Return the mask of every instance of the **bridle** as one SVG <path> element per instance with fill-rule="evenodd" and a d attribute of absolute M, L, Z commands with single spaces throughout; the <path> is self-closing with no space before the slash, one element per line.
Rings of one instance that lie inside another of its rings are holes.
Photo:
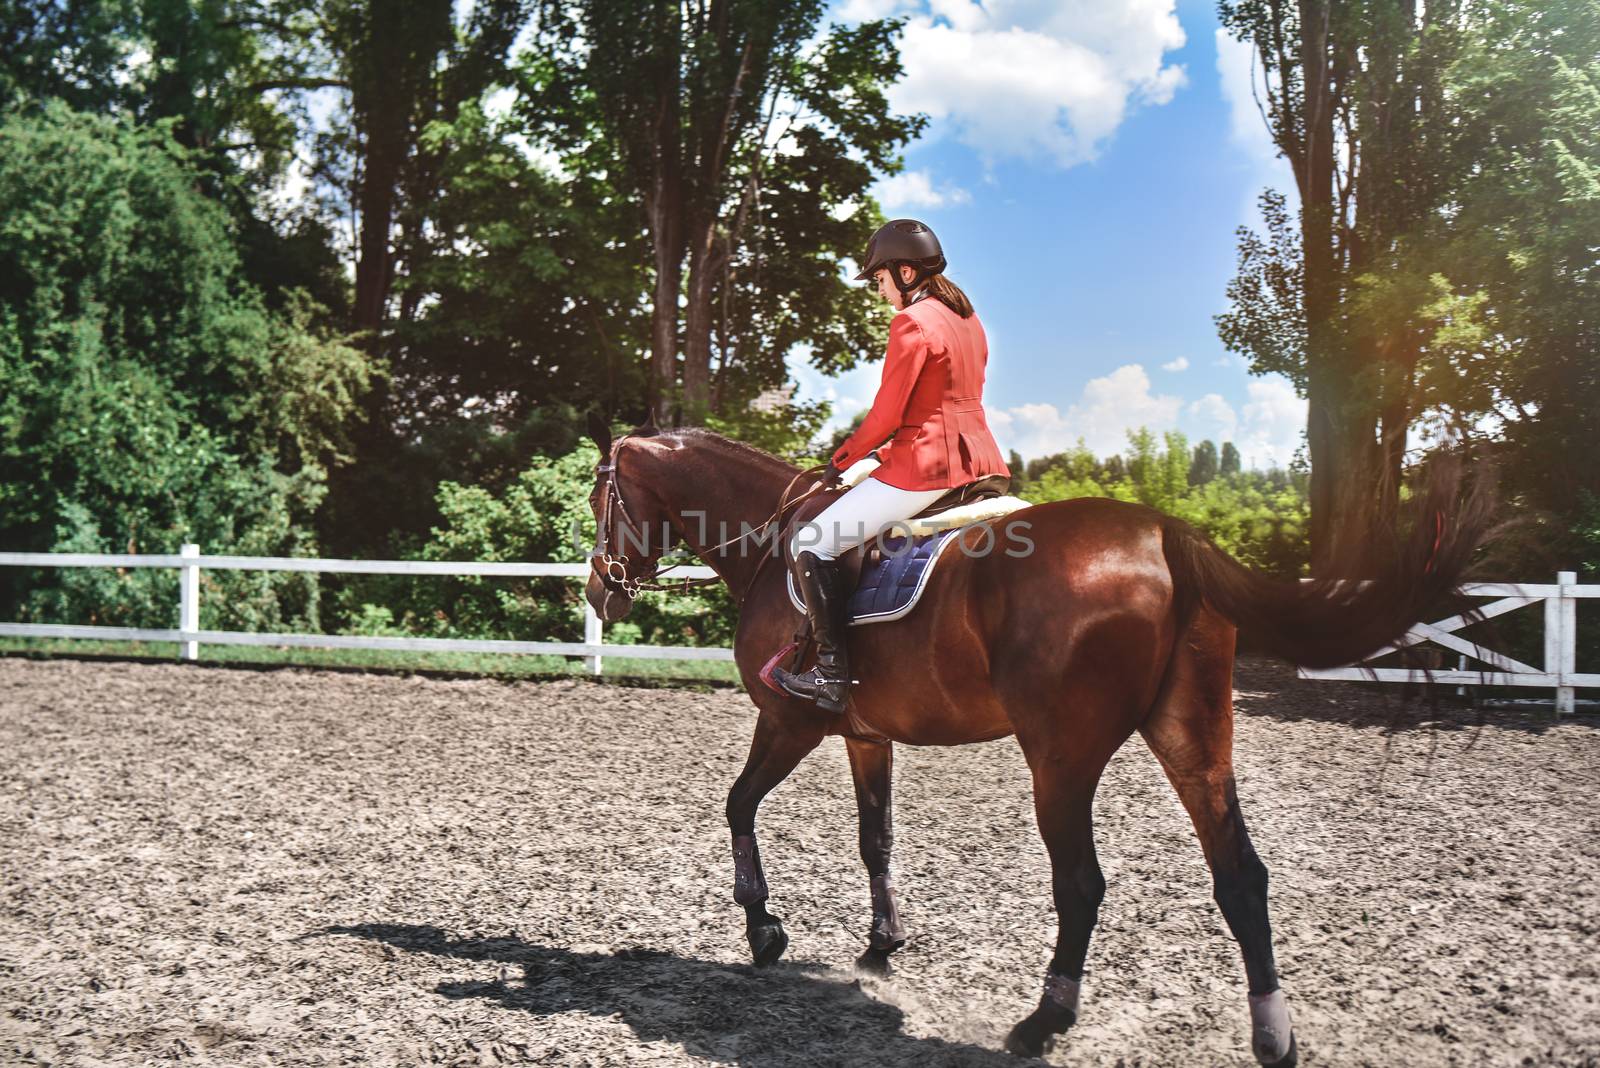
<path fill-rule="evenodd" d="M 688 563 L 683 559 L 658 570 L 658 560 L 646 560 L 647 569 L 636 576 L 629 576 L 627 565 L 630 559 L 626 553 L 610 553 L 609 545 L 613 522 L 613 506 L 628 531 L 636 535 L 640 530 L 629 513 L 617 479 L 621 446 L 629 435 L 625 435 L 613 444 L 608 457 L 596 466 L 596 474 L 604 476 L 595 550 L 591 557 L 591 564 L 595 574 L 608 591 L 624 595 L 632 602 L 642 590 L 682 592 L 695 588 L 715 585 L 723 581 L 721 577 L 698 578 L 682 577 L 666 582 L 653 581 L 661 574 Z M 705 555 L 711 555 L 754 535 L 762 534 L 774 528 L 785 512 L 819 490 L 822 485 L 820 480 L 790 501 L 789 495 L 798 479 L 825 469 L 825 463 L 799 472 L 790 481 L 781 495 L 778 508 L 760 527 L 752 528 L 705 551 Z M 759 563 L 739 600 L 743 601 L 760 570 Z M 648 545 L 648 540 L 632 537 L 634 545 Z M 626 546 L 629 537 L 625 534 L 622 547 Z"/>

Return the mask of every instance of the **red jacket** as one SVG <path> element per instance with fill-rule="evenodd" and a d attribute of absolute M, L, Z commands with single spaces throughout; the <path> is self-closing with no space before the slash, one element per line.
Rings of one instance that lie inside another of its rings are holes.
<path fill-rule="evenodd" d="M 986 422 L 980 402 L 988 353 L 985 334 L 976 314 L 964 320 L 942 302 L 929 294 L 898 313 L 892 322 L 879 391 L 862 425 L 833 453 L 833 464 L 842 471 L 892 435 L 894 440 L 879 452 L 881 463 L 870 475 L 898 488 L 913 490 L 956 487 L 988 475 L 1009 473 Z"/>

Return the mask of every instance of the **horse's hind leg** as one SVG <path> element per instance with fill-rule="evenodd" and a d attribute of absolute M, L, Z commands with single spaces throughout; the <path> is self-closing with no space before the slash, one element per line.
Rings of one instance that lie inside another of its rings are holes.
<path fill-rule="evenodd" d="M 788 939 L 779 918 L 767 912 L 768 890 L 755 837 L 755 817 L 758 806 L 767 793 L 790 774 L 800 761 L 817 747 L 823 736 L 820 729 L 789 730 L 764 711 L 758 720 L 745 767 L 729 792 L 726 811 L 731 832 L 735 871 L 734 900 L 746 909 L 746 936 L 757 967 L 775 962 L 788 946 Z"/>
<path fill-rule="evenodd" d="M 857 966 L 865 971 L 886 975 L 889 970 L 889 955 L 905 944 L 906 934 L 898 914 L 897 903 L 890 877 L 890 861 L 893 842 L 891 796 L 893 751 L 891 743 L 852 739 L 846 741 L 851 764 L 859 817 L 859 844 L 861 857 L 869 875 L 872 912 L 868 949 L 857 959 Z"/>
<path fill-rule="evenodd" d="M 1249 985 L 1253 1051 L 1260 1064 L 1285 1068 L 1297 1063 L 1297 1048 L 1275 966 L 1267 904 L 1268 871 L 1252 847 L 1239 807 L 1231 763 L 1233 628 L 1203 608 L 1176 649 L 1167 688 L 1140 731 L 1163 767 L 1193 822 L 1213 876 L 1215 899 L 1241 949 Z"/>

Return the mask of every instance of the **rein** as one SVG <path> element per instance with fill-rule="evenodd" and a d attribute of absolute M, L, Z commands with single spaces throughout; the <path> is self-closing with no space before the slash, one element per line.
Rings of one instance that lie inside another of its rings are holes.
<path fill-rule="evenodd" d="M 598 465 L 595 472 L 605 476 L 598 527 L 596 550 L 592 557 L 596 574 L 607 589 L 624 594 L 632 601 L 643 590 L 687 593 L 690 589 L 714 585 L 723 581 L 721 577 L 699 578 L 682 577 L 666 582 L 655 581 L 659 575 L 688 563 L 683 559 L 657 571 L 656 562 L 647 561 L 648 569 L 635 578 L 627 572 L 628 555 L 611 553 L 608 547 L 611 528 L 613 501 L 625 527 L 636 535 L 639 529 L 629 513 L 617 479 L 620 449 L 625 437 L 616 442 L 607 461 Z M 791 501 L 789 495 L 798 480 L 826 469 L 825 463 L 797 472 L 780 495 L 777 509 L 761 526 L 750 529 L 705 550 L 705 555 L 712 555 L 753 535 L 763 534 L 781 522 L 783 514 L 822 488 L 821 481 L 814 483 Z M 760 571 L 759 561 L 739 600 L 741 604 L 746 597 Z M 648 541 L 634 537 L 634 544 L 644 544 Z"/>

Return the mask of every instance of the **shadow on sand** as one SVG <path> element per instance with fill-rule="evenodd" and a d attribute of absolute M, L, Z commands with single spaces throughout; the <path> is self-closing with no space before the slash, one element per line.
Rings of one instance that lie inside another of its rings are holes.
<path fill-rule="evenodd" d="M 1447 684 L 1423 685 L 1309 681 L 1297 679 L 1294 668 L 1280 662 L 1254 657 L 1240 658 L 1234 671 L 1236 713 L 1285 721 L 1318 721 L 1395 734 L 1417 731 L 1468 732 L 1486 727 L 1537 735 L 1556 729 L 1600 730 L 1600 717 L 1585 714 L 1557 719 L 1552 708 L 1475 707 L 1455 693 L 1456 687 Z M 1530 689 L 1525 696 L 1542 696 L 1549 692 Z"/>
<path fill-rule="evenodd" d="M 315 935 L 345 935 L 382 942 L 401 950 L 469 960 L 499 962 L 521 972 L 517 979 L 441 983 L 435 991 L 448 999 L 483 998 L 539 1017 L 581 1011 L 600 1017 L 618 1016 L 644 1042 L 671 1041 L 697 1056 L 751 1068 L 789 1068 L 796 1065 L 925 1065 L 1015 1068 L 1023 1062 L 996 1049 L 904 1034 L 902 1009 L 867 996 L 858 983 L 817 975 L 813 965 L 784 962 L 763 969 L 691 959 L 652 949 L 625 949 L 612 954 L 570 951 L 509 938 L 456 939 L 429 925 L 364 924 L 324 928 Z"/>

